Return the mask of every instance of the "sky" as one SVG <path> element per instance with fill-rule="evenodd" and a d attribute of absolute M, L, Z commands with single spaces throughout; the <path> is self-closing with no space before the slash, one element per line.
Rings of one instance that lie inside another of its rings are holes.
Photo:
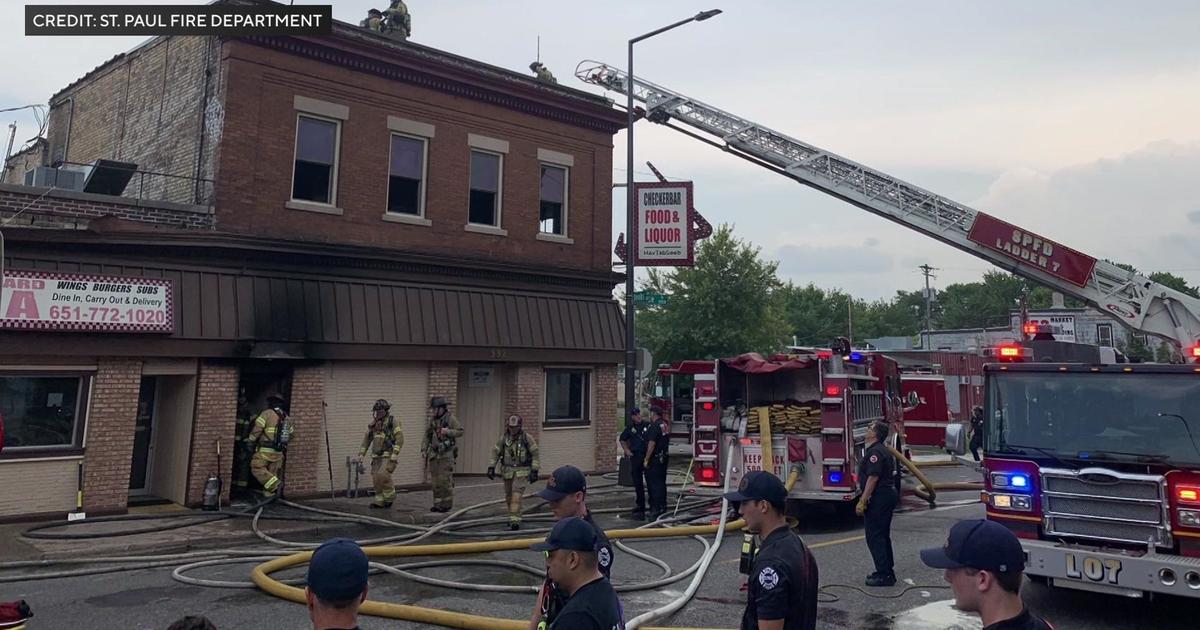
<path fill-rule="evenodd" d="M 828 3 L 765 0 L 554 2 L 458 0 L 410 0 L 415 42 L 525 73 L 537 53 L 562 84 L 600 93 L 572 76 L 578 63 L 586 58 L 624 66 L 626 40 L 708 8 L 723 8 L 725 13 L 637 44 L 636 75 L 971 206 L 1095 256 L 1133 264 L 1144 271 L 1171 271 L 1199 284 L 1200 180 L 1200 2 L 1160 0 L 1147 5 L 1118 1 L 871 1 Z M 732 223 L 738 236 L 762 248 L 787 280 L 845 290 L 871 300 L 920 287 L 922 263 L 937 267 L 935 286 L 975 280 L 991 267 L 987 263 L 664 128 L 643 121 L 634 129 L 637 179 L 653 180 L 644 162 L 651 161 L 669 178 L 695 181 L 695 207 L 713 224 Z M 0 1 L 0 109 L 39 102 L 111 56 L 137 45 L 143 38 L 110 37 L 24 38 L 22 1 Z M 371 7 L 385 8 L 387 0 L 334 0 L 334 18 L 356 24 Z M 36 131 L 31 115 L 4 113 L 0 123 L 18 122 L 18 145 Z M 614 137 L 614 181 L 625 181 L 625 135 Z M 624 230 L 624 195 L 619 188 L 613 196 L 613 236 Z M 200 4 L 155 0 L 154 4 Z"/>

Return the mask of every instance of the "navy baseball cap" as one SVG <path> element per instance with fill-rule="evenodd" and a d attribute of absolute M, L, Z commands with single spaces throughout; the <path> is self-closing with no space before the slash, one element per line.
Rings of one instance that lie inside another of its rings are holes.
<path fill-rule="evenodd" d="M 724 498 L 732 502 L 737 502 L 761 500 L 766 500 L 774 504 L 785 503 L 787 496 L 787 491 L 782 481 L 773 474 L 763 471 L 751 471 L 744 476 L 739 484 L 738 490 L 724 494 Z"/>
<path fill-rule="evenodd" d="M 309 563 L 307 574 L 307 586 L 319 598 L 328 602 L 335 602 L 353 599 L 360 596 L 367 587 L 369 565 L 367 555 L 354 541 L 343 538 L 335 538 L 324 543 L 314 551 Z"/>
<path fill-rule="evenodd" d="M 537 493 L 539 497 L 547 501 L 554 501 L 579 491 L 586 491 L 586 479 L 582 471 L 576 467 L 570 465 L 566 465 L 556 469 L 547 480 L 546 487 Z"/>
<path fill-rule="evenodd" d="M 1025 557 L 1018 538 L 1006 527 L 996 522 L 976 519 L 960 521 L 953 526 L 944 547 L 923 549 L 920 553 L 921 559 L 927 566 L 943 569 L 970 568 L 1000 573 L 1010 573 L 1023 571 Z"/>
<path fill-rule="evenodd" d="M 631 410 L 630 414 L 633 415 L 640 415 L 641 411 L 639 407 L 633 407 Z"/>
<path fill-rule="evenodd" d="M 532 545 L 533 549 L 539 551 L 550 551 L 560 549 L 579 551 L 595 552 L 597 537 L 596 530 L 591 524 L 579 517 L 571 517 L 561 520 L 554 526 L 544 542 Z"/>

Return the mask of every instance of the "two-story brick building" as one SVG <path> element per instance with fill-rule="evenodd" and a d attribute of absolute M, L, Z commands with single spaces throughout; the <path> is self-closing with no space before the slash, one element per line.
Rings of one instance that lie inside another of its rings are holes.
<path fill-rule="evenodd" d="M 606 99 L 338 22 L 331 37 L 157 38 L 102 64 L 52 97 L 46 161 L 77 169 L 101 159 L 137 165 L 126 186 L 104 187 L 105 194 L 0 183 L 0 221 L 5 221 L 5 290 L 0 306 L 0 409 L 8 428 L 0 466 L 0 518 L 72 509 L 79 463 L 85 465 L 84 506 L 90 512 L 122 511 L 131 494 L 147 494 L 195 506 L 221 443 L 226 490 L 240 395 L 257 408 L 271 389 L 287 394 L 299 432 L 288 453 L 286 488 L 294 496 L 328 492 L 330 461 L 336 490 L 347 485 L 346 456 L 355 455 L 375 398 L 387 398 L 406 435 L 397 484 L 424 483 L 419 447 L 430 395 L 446 396 L 465 426 L 458 469 L 481 474 L 506 412 L 519 412 L 541 443 L 544 469 L 569 462 L 594 471 L 615 468 L 616 363 L 622 358 L 623 323 L 612 293 L 610 213 L 612 137 L 625 121 Z M 122 180 L 120 164 L 92 178 Z"/>

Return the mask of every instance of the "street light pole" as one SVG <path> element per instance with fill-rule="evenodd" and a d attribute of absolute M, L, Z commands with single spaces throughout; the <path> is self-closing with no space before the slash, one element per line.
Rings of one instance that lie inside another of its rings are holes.
<path fill-rule="evenodd" d="M 627 244 L 625 292 L 625 324 L 626 328 L 625 353 L 625 412 L 627 419 L 636 405 L 635 381 L 637 368 L 637 355 L 635 338 L 634 293 L 637 246 L 637 234 L 633 228 L 636 218 L 636 195 L 634 185 L 634 149 L 633 130 L 635 118 L 634 109 L 634 44 L 664 32 L 694 21 L 703 21 L 720 14 L 720 9 L 700 12 L 696 15 L 628 40 L 627 79 L 626 91 L 627 95 L 627 178 L 626 182 L 627 200 L 626 224 Z"/>

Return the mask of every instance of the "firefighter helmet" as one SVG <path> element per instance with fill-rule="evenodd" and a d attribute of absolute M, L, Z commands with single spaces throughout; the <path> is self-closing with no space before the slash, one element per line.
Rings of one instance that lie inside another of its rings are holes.
<path fill-rule="evenodd" d="M 506 426 L 511 427 L 518 427 L 522 426 L 523 421 L 522 417 L 518 414 L 513 414 L 507 417 Z"/>
<path fill-rule="evenodd" d="M 386 410 L 384 411 L 390 410 L 390 404 L 387 400 L 383 399 L 378 399 L 373 406 L 373 411 Z"/>
<path fill-rule="evenodd" d="M 284 397 L 277 393 L 271 393 L 266 396 L 267 404 L 272 407 L 281 407 L 286 405 L 286 401 Z"/>
<path fill-rule="evenodd" d="M 434 409 L 447 407 L 448 404 L 445 398 L 440 396 L 435 396 L 431 398 L 430 404 L 430 408 Z"/>

